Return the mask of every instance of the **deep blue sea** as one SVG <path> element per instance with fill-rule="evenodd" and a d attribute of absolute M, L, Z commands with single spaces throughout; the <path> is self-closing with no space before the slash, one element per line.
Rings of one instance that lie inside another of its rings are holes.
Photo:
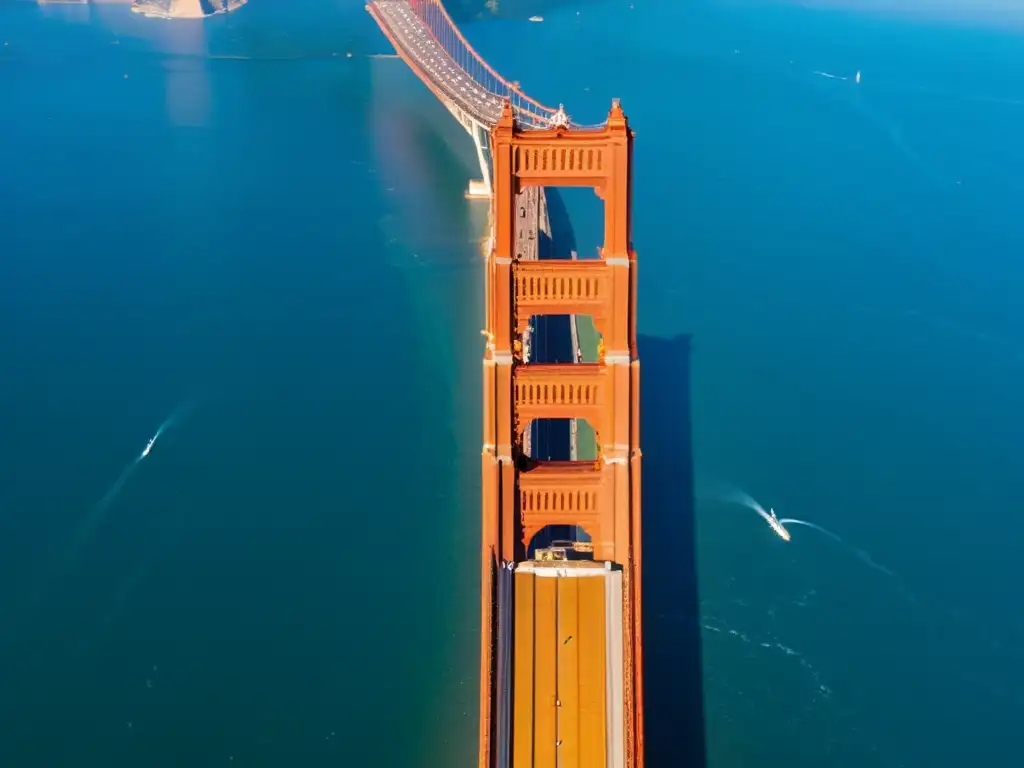
<path fill-rule="evenodd" d="M 359 2 L 252 0 L 238 12 L 197 22 L 146 20 L 121 5 L 51 6 L 0 3 L 0 765 L 6 768 L 240 766 L 472 766 L 476 756 L 482 258 L 486 210 L 461 194 L 476 171 L 470 140 L 400 60 L 372 55 L 392 52 Z M 1016 765 L 1024 684 L 1024 471 L 1024 13 L 992 1 L 872 2 L 754 0 L 500 0 L 497 13 L 470 6 L 462 30 L 497 69 L 582 122 L 598 122 L 617 96 L 635 128 L 635 244 L 639 254 L 641 352 L 652 422 L 682 399 L 693 423 L 644 433 L 650 465 L 692 448 L 696 510 L 645 505 L 647 529 L 693 513 L 697 543 L 644 563 L 649 581 L 697 561 L 704 740 L 710 768 Z M 565 197 L 580 244 L 597 244 L 600 208 L 589 194 Z M 785 543 L 750 508 L 728 501 L 739 494 L 840 537 L 795 523 Z M 685 605 L 647 604 L 649 636 L 687 621 Z M 692 716 L 661 695 L 651 746 L 665 745 L 664 722 Z M 135 459 L 169 417 L 146 459 Z"/>

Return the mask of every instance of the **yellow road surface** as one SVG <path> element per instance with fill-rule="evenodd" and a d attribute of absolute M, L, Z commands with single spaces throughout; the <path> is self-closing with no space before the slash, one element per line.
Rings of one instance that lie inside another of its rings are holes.
<path fill-rule="evenodd" d="M 520 563 L 515 576 L 513 768 L 603 768 L 619 764 L 616 759 L 608 760 L 609 711 L 621 718 L 621 708 L 609 692 L 609 667 L 618 654 L 609 652 L 606 639 L 610 622 L 609 602 L 621 601 L 621 580 L 617 571 L 606 570 L 604 564 L 585 561 Z"/>

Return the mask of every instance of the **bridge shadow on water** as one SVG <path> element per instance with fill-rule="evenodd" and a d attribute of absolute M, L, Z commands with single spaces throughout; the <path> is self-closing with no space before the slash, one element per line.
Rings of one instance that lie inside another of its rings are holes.
<path fill-rule="evenodd" d="M 696 549 L 690 391 L 690 335 L 664 339 L 641 335 L 638 340 L 641 374 L 642 513 L 645 753 L 647 765 L 704 768 L 706 761 Z"/>

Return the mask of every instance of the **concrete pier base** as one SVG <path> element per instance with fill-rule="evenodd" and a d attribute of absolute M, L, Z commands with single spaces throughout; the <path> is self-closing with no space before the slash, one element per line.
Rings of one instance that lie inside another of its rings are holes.
<path fill-rule="evenodd" d="M 466 197 L 470 199 L 490 199 L 490 190 L 485 180 L 470 180 L 466 194 Z"/>

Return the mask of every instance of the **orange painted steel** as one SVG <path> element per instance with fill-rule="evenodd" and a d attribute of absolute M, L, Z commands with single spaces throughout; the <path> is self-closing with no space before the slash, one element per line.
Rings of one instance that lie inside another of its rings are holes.
<path fill-rule="evenodd" d="M 641 606 L 641 535 L 639 419 L 639 364 L 636 345 L 636 255 L 631 244 L 632 162 L 633 133 L 617 99 L 601 128 L 556 127 L 540 130 L 521 129 L 507 100 L 490 137 L 493 162 L 492 245 L 486 270 L 486 349 L 483 362 L 484 427 L 482 461 L 482 524 L 480 768 L 492 767 L 494 584 L 499 563 L 523 561 L 533 535 L 548 525 L 580 525 L 592 535 L 595 559 L 616 563 L 622 570 L 622 743 L 626 768 L 640 768 L 644 765 Z M 516 195 L 532 186 L 592 187 L 604 203 L 604 240 L 599 259 L 587 261 L 519 260 L 516 248 Z M 522 359 L 523 335 L 533 314 L 591 314 L 603 339 L 599 364 L 527 364 Z M 522 438 L 530 420 L 540 418 L 586 418 L 598 435 L 599 456 L 596 462 L 538 462 L 525 457 Z M 525 617 L 515 611 L 515 654 L 524 653 Z M 555 686 L 537 671 L 547 663 L 536 647 L 531 658 L 535 667 L 534 686 Z M 531 636 L 541 632 L 548 613 L 533 605 Z M 513 766 L 525 765 L 520 740 L 521 734 L 513 733 Z M 534 708 L 540 700 L 538 689 L 533 692 Z M 547 763 L 535 753 L 535 766 Z M 548 599 L 538 591 L 533 600 Z"/>
<path fill-rule="evenodd" d="M 605 316 L 611 297 L 612 268 L 605 265 L 603 261 L 587 260 L 543 260 L 539 261 L 518 261 L 515 271 L 515 301 L 518 310 L 516 331 L 520 333 L 528 327 L 531 316 L 570 314 L 569 309 L 574 308 L 581 314 L 589 314 L 593 319 L 597 330 L 602 333 L 609 318 Z"/>

